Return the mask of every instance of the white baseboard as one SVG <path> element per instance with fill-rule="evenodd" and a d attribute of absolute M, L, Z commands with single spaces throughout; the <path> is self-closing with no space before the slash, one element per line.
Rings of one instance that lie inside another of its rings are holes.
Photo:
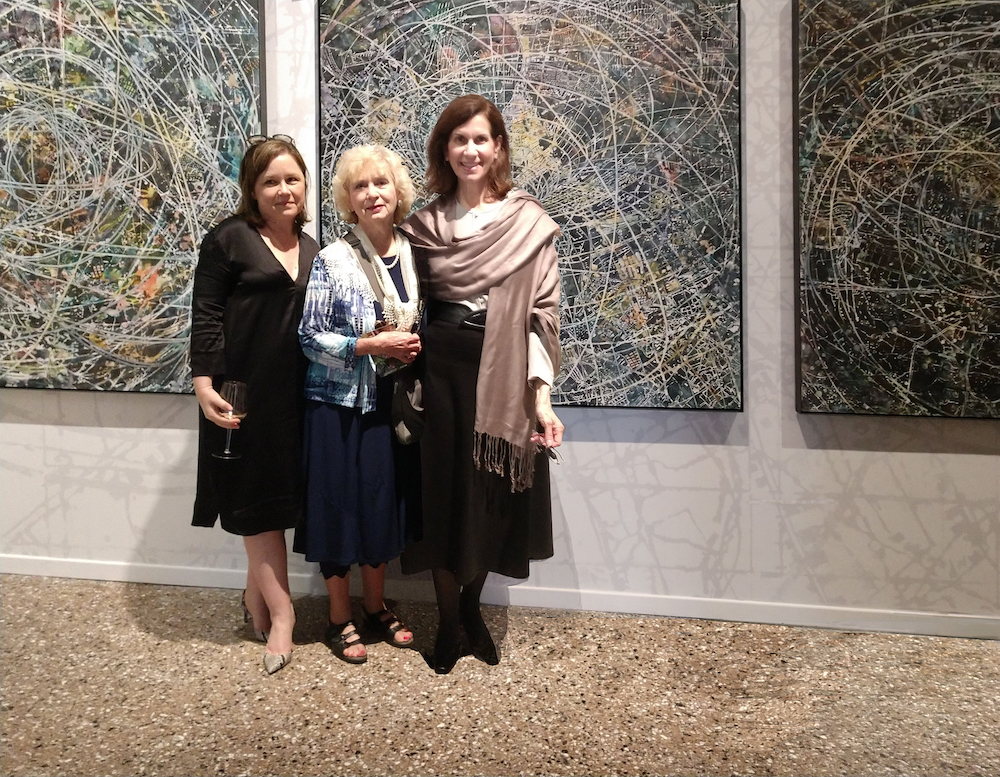
<path fill-rule="evenodd" d="M 822 628 L 844 631 L 879 632 L 984 639 L 1000 639 L 1000 617 L 950 613 L 889 610 L 751 601 L 634 593 L 543 588 L 523 586 L 497 587 L 487 583 L 482 598 L 485 603 L 633 614 Z"/>
<path fill-rule="evenodd" d="M 246 570 L 161 565 L 145 563 L 99 560 L 65 559 L 24 555 L 0 554 L 0 573 L 106 581 L 237 589 L 244 589 L 246 582 Z M 401 580 L 387 579 L 385 583 L 386 594 L 389 598 L 422 601 L 434 601 L 433 584 L 428 580 Z M 294 594 L 325 595 L 326 591 L 320 576 L 314 572 L 289 571 L 289 585 Z M 360 582 L 352 576 L 352 593 L 360 594 Z"/>
<path fill-rule="evenodd" d="M 505 578 L 491 579 L 483 591 L 483 602 L 490 604 L 717 620 L 823 628 L 847 631 L 866 631 L 968 638 L 1000 639 L 1000 617 L 963 614 L 855 608 L 602 591 L 544 588 L 524 583 L 508 585 Z M 96 580 L 239 589 L 245 586 L 245 570 L 214 569 L 109 561 L 99 561 L 0 554 L 0 572 L 7 574 L 33 575 Z M 386 595 L 393 599 L 434 601 L 433 587 L 430 581 L 387 579 Z M 290 586 L 294 593 L 322 595 L 326 591 L 318 575 L 291 571 Z M 352 581 L 352 593 L 360 594 L 359 580 Z"/>

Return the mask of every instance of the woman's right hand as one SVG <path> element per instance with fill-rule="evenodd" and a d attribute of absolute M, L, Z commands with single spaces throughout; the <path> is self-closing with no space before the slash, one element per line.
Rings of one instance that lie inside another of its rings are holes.
<path fill-rule="evenodd" d="M 227 414 L 232 410 L 232 406 L 222 398 L 212 385 L 212 378 L 208 376 L 198 376 L 193 379 L 195 393 L 202 411 L 207 419 L 218 426 L 227 429 L 238 429 L 240 424 L 240 419 L 231 417 Z"/>
<path fill-rule="evenodd" d="M 394 358 L 404 363 L 411 363 L 417 356 L 422 348 L 419 336 L 410 332 L 391 331 L 382 331 L 372 337 L 357 341 L 359 346 L 363 341 L 366 345 L 365 350 L 372 355 Z"/>

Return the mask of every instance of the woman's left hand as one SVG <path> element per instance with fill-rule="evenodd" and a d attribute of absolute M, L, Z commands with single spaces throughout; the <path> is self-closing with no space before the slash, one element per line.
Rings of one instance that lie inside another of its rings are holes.
<path fill-rule="evenodd" d="M 536 413 L 539 429 L 531 437 L 531 441 L 546 448 L 560 447 L 565 427 L 551 408 L 551 389 L 549 385 L 543 382 L 539 382 L 536 391 L 535 403 L 536 407 Z"/>

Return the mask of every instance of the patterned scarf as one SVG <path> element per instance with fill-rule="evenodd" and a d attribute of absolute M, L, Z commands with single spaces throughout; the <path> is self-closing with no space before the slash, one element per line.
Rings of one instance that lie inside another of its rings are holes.
<path fill-rule="evenodd" d="M 406 332 L 414 331 L 414 326 L 420 315 L 419 296 L 419 287 L 409 242 L 398 230 L 394 229 L 394 238 L 397 262 L 399 262 L 405 290 L 408 297 L 408 302 L 403 303 L 387 266 L 382 261 L 360 224 L 354 227 L 351 234 L 357 240 L 362 250 L 357 257 L 360 268 L 375 282 L 362 287 L 362 296 L 369 302 L 377 301 L 383 309 L 383 319 L 396 330 Z M 371 272 L 365 271 L 365 265 L 361 262 L 367 262 Z M 354 241 L 348 240 L 349 245 Z"/>

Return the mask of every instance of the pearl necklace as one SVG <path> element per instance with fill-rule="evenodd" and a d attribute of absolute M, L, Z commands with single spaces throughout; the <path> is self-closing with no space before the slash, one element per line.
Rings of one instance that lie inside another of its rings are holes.
<path fill-rule="evenodd" d="M 375 276 L 382 293 L 381 303 L 385 320 L 398 331 L 412 331 L 420 316 L 419 295 L 418 283 L 413 265 L 410 245 L 398 232 L 394 234 L 396 253 L 395 260 L 389 264 L 385 264 L 362 229 L 356 226 L 354 232 L 361 243 L 364 254 L 375 270 Z M 405 303 L 401 301 L 394 282 L 388 271 L 402 259 L 401 270 L 403 284 L 410 301 Z M 371 301 L 376 301 L 376 297 L 372 288 L 364 296 Z"/>

